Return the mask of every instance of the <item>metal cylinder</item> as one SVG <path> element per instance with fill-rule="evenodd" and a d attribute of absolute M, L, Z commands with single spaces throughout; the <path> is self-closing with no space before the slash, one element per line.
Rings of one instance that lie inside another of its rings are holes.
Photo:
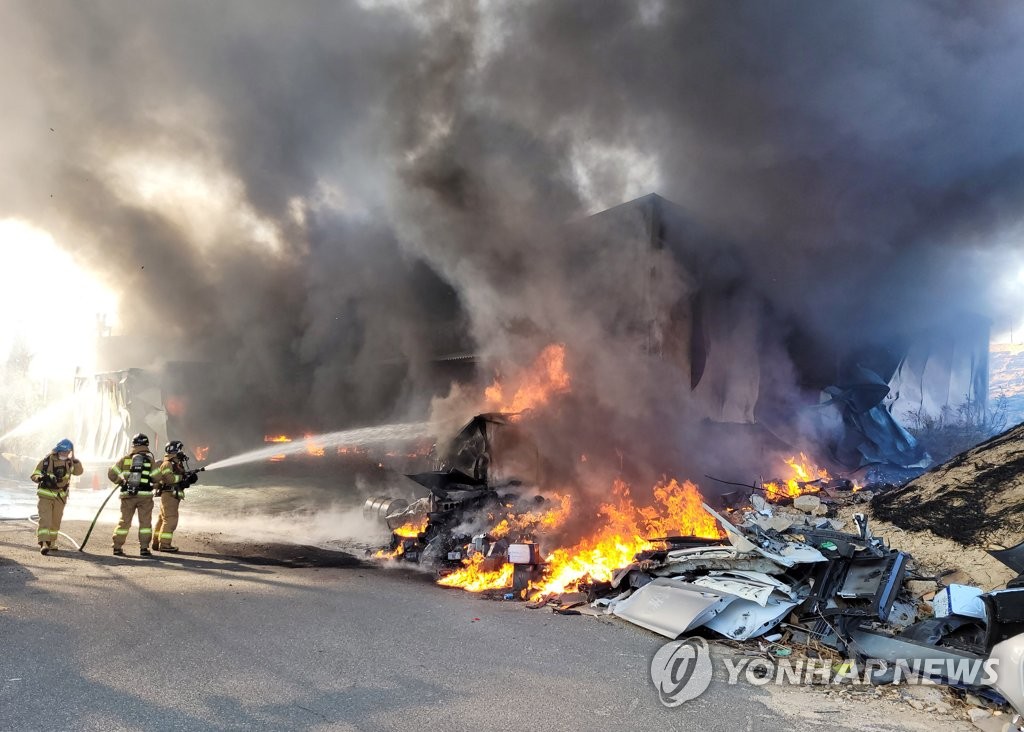
<path fill-rule="evenodd" d="M 406 500 L 393 498 L 386 496 L 375 496 L 367 499 L 363 507 L 363 514 L 365 519 L 372 521 L 385 521 L 387 516 L 390 514 L 402 511 L 407 508 L 409 504 Z"/>

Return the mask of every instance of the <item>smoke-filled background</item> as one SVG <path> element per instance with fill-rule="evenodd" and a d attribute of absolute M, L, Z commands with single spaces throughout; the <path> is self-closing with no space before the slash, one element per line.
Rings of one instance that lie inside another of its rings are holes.
<path fill-rule="evenodd" d="M 547 343 L 565 343 L 573 393 L 541 440 L 568 470 L 587 452 L 589 471 L 634 461 L 652 475 L 754 466 L 749 445 L 704 428 L 689 406 L 690 381 L 649 350 L 650 331 L 633 327 L 645 308 L 653 323 L 700 287 L 694 272 L 662 251 L 639 263 L 630 237 L 602 239 L 580 221 L 589 214 L 654 191 L 675 202 L 708 241 L 728 243 L 729 253 L 705 252 L 701 272 L 731 285 L 729 302 L 762 312 L 763 376 L 783 393 L 802 389 L 783 344 L 796 328 L 827 354 L 978 312 L 1003 327 L 1024 315 L 1020 215 L 1024 201 L 1023 10 L 1017 4 L 782 2 L 399 2 L 8 2 L 0 3 L 0 81 L 7 111 L 0 120 L 0 210 L 7 328 L 53 373 L 89 365 L 82 336 L 100 302 L 131 366 L 152 368 L 183 361 L 203 364 L 204 416 L 227 445 L 239 434 L 263 434 L 269 418 L 288 428 L 318 430 L 455 413 L 484 406 L 438 383 L 430 365 L 443 356 L 474 353 L 481 383 L 530 363 Z M 641 269 L 648 286 L 640 302 L 631 283 Z M 81 352 L 60 347 L 64 339 L 83 342 Z"/>

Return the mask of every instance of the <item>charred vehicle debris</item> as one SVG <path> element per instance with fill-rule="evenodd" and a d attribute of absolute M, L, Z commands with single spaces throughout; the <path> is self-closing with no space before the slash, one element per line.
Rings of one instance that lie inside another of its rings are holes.
<path fill-rule="evenodd" d="M 469 563 L 498 581 L 480 585 L 460 585 L 494 599 L 523 600 L 529 609 L 548 607 L 555 613 L 615 617 L 671 639 L 696 634 L 728 643 L 754 644 L 769 658 L 799 654 L 856 664 L 883 663 L 874 683 L 889 683 L 911 675 L 945 685 L 955 693 L 993 706 L 1008 703 L 1020 714 L 1024 710 L 1024 574 L 991 591 L 956 582 L 955 567 L 932 573 L 919 566 L 911 552 L 891 546 L 887 536 L 875 535 L 869 515 L 871 498 L 895 487 L 880 483 L 862 488 L 851 481 L 824 476 L 794 483 L 788 496 L 771 482 L 722 495 L 718 511 L 703 503 L 717 530 L 717 536 L 651 536 L 650 545 L 606 577 L 583 576 L 560 591 L 547 591 L 543 512 L 552 500 L 536 494 L 538 462 L 535 446 L 518 430 L 513 416 L 487 413 L 470 420 L 435 461 L 433 471 L 408 475 L 428 493 L 414 502 L 377 496 L 366 501 L 364 516 L 385 522 L 392 531 L 392 543 L 377 555 L 432 567 L 443 580 Z M 1016 572 L 1024 571 L 1023 545 L 988 553 Z M 984 675 L 992 662 L 1013 670 L 994 679 Z M 517 471 L 497 456 L 514 444 Z M 936 659 L 952 662 L 953 666 L 934 666 Z"/>
<path fill-rule="evenodd" d="M 460 567 L 464 558 L 481 553 L 499 566 L 507 561 L 509 542 L 504 539 L 493 539 L 473 517 L 489 518 L 492 524 L 505 515 L 521 515 L 547 502 L 540 495 L 526 496 L 522 467 L 535 473 L 527 478 L 536 482 L 536 447 L 518 430 L 509 415 L 490 413 L 476 416 L 452 439 L 448 447 L 435 461 L 435 470 L 406 476 L 427 490 L 428 495 L 412 502 L 384 497 L 372 497 L 364 504 L 364 517 L 384 521 L 392 531 L 392 541 L 385 554 L 389 556 L 436 567 L 441 570 Z M 498 450 L 504 451 L 502 467 L 492 466 L 492 455 Z M 509 473 L 513 465 L 521 466 L 519 471 Z M 478 524 L 479 532 L 472 532 L 474 523 Z"/>

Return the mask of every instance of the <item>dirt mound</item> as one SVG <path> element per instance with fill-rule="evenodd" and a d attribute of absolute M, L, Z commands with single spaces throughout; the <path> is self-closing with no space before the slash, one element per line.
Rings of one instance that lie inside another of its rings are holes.
<path fill-rule="evenodd" d="M 872 513 L 869 524 L 872 533 L 885 539 L 890 547 L 911 554 L 915 573 L 919 575 L 941 577 L 943 584 L 955 583 L 973 585 L 988 591 L 1002 588 L 1018 574 L 989 554 L 982 546 L 965 546 L 951 539 L 939 536 L 928 530 L 908 530 L 881 519 Z M 862 509 L 858 507 L 845 507 L 838 512 L 838 519 L 844 523 L 847 531 L 853 526 L 853 514 Z"/>
<path fill-rule="evenodd" d="M 1024 424 L 1021 424 L 959 455 L 922 475 L 901 488 L 878 495 L 872 500 L 872 513 L 877 518 L 903 528 L 915 531 L 929 531 L 967 546 L 1013 546 L 1024 540 Z"/>

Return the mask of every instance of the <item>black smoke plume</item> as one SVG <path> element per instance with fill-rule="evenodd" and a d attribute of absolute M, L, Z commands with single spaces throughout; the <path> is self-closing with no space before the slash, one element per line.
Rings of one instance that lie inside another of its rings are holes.
<path fill-rule="evenodd" d="M 1024 189 L 1020 32 L 1024 15 L 1016 4 L 900 3 L 539 2 L 307 3 L 238 2 L 9 2 L 0 9 L 2 81 L 8 103 L 0 156 L 9 174 L 0 185 L 0 212 L 46 229 L 121 294 L 121 330 L 151 344 L 130 366 L 202 363 L 203 417 L 243 443 L 273 426 L 324 429 L 423 415 L 448 385 L 438 357 L 475 353 L 480 383 L 525 366 L 550 342 L 565 343 L 575 386 L 558 420 L 541 427 L 548 447 L 566 457 L 560 479 L 583 480 L 567 462 L 585 452 L 610 472 L 632 461 L 644 480 L 665 472 L 691 478 L 706 469 L 760 467 L 757 442 L 706 427 L 691 408 L 690 377 L 650 348 L 674 308 L 714 281 L 731 308 L 761 310 L 762 382 L 780 394 L 804 395 L 787 343 L 798 335 L 829 355 L 942 323 L 967 310 L 1000 319 L 1020 310 L 1020 297 L 999 284 L 1022 267 L 1017 231 Z M 649 247 L 642 226 L 607 237 L 581 221 L 592 212 L 655 190 L 676 203 L 706 246 L 700 271 Z"/>

